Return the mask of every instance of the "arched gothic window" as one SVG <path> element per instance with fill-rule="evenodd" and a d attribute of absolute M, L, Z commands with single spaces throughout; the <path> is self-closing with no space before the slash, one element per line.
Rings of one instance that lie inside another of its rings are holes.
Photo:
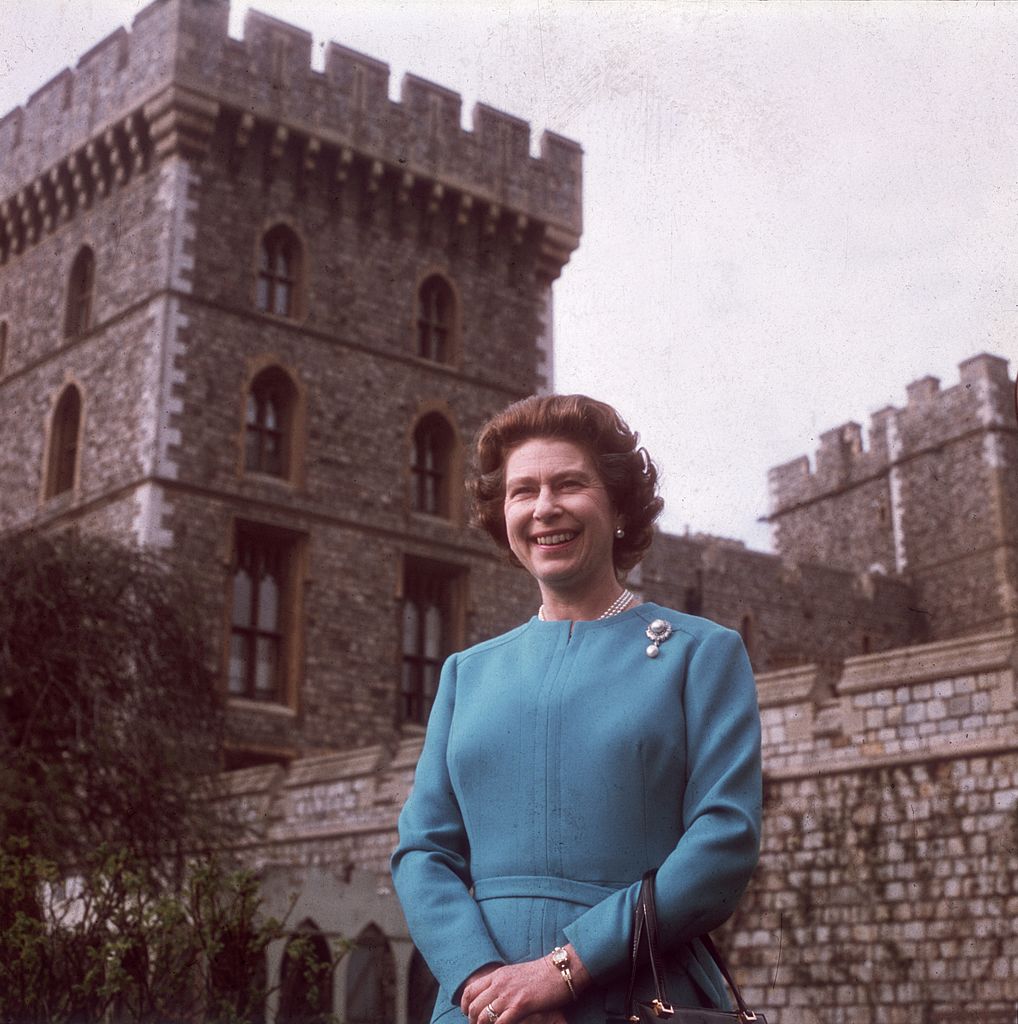
<path fill-rule="evenodd" d="M 411 455 L 412 508 L 416 511 L 438 516 L 449 517 L 451 500 L 451 474 L 454 439 L 453 431 L 447 420 L 438 413 L 431 413 L 422 418 L 414 431 Z"/>
<path fill-rule="evenodd" d="M 427 1024 L 430 1020 L 438 992 L 438 984 L 419 951 L 415 949 L 410 964 L 409 971 L 407 1001 L 407 1024 Z"/>
<path fill-rule="evenodd" d="M 284 478 L 290 475 L 290 459 L 296 390 L 290 377 L 278 367 L 272 367 L 261 372 L 253 381 L 247 396 L 245 424 L 245 469 L 249 472 L 259 472 Z"/>
<path fill-rule="evenodd" d="M 376 925 L 371 924 L 362 931 L 349 954 L 346 979 L 346 1024 L 391 1024 L 395 1019 L 395 998 L 396 976 L 394 957 L 385 936 Z"/>
<path fill-rule="evenodd" d="M 329 944 L 320 930 L 311 920 L 302 923 L 296 935 L 288 942 L 284 952 L 281 975 L 279 1006 L 276 1018 L 277 1024 L 326 1024 L 333 1019 L 332 975 L 333 963 Z"/>
<path fill-rule="evenodd" d="M 286 626 L 285 607 L 287 602 L 290 555 L 288 546 L 277 537 L 254 530 L 239 529 L 235 541 L 232 596 L 232 621 L 228 687 L 231 695 L 266 701 L 281 701 Z"/>
<path fill-rule="evenodd" d="M 753 654 L 754 639 L 753 626 L 753 620 L 751 615 L 747 614 L 742 617 L 739 631 L 748 655 L 752 658 Z"/>
<path fill-rule="evenodd" d="M 68 280 L 67 301 L 65 323 L 65 336 L 69 338 L 75 337 L 85 332 L 90 326 L 92 321 L 95 268 L 95 257 L 90 247 L 84 245 L 78 253 L 74 261 Z"/>
<path fill-rule="evenodd" d="M 421 284 L 418 294 L 418 355 L 422 358 L 441 363 L 449 362 L 452 358 L 456 315 L 455 297 L 449 283 L 439 275 L 432 275 Z"/>
<path fill-rule="evenodd" d="M 297 316 L 297 296 L 300 283 L 302 247 L 295 233 L 286 226 L 278 225 L 264 235 L 260 243 L 256 301 L 257 310 L 285 317 Z"/>
<path fill-rule="evenodd" d="M 81 416 L 81 397 L 77 386 L 69 385 L 64 391 L 56 405 L 51 424 L 47 465 L 46 497 L 52 497 L 71 490 L 74 485 L 80 442 Z"/>

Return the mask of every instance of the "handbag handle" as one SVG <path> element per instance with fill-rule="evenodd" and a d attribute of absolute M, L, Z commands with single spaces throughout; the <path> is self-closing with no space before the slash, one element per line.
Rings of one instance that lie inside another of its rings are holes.
<path fill-rule="evenodd" d="M 654 986 L 654 997 L 650 1003 L 640 1003 L 660 1019 L 665 1019 L 673 1016 L 675 1011 L 667 996 L 665 984 L 665 976 L 662 964 L 656 911 L 655 884 L 656 870 L 649 870 L 643 875 L 634 913 L 634 921 L 630 975 L 625 1004 L 626 1019 L 634 1024 L 638 1024 L 641 1018 L 634 1011 L 634 996 L 641 946 L 646 942 Z M 708 933 L 699 937 L 705 948 L 717 966 L 735 998 L 739 1013 L 739 1019 L 744 1022 L 758 1021 L 758 1017 L 747 1005 L 724 959 Z"/>

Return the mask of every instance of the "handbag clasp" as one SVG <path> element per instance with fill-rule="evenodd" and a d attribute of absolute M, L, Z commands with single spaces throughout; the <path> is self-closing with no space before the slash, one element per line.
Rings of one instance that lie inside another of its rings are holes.
<path fill-rule="evenodd" d="M 651 1001 L 651 1006 L 655 1016 L 661 1019 L 666 1019 L 672 1017 L 675 1011 L 670 1003 L 665 1003 L 661 1000 L 656 998 Z"/>

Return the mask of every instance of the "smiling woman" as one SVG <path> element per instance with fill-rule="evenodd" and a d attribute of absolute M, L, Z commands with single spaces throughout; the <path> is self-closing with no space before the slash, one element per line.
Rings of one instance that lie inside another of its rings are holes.
<path fill-rule="evenodd" d="M 616 531 L 624 536 L 623 518 L 617 513 L 586 449 L 571 441 L 548 438 L 532 438 L 514 449 L 506 460 L 504 515 L 509 546 L 519 562 L 537 581 L 542 593 L 544 618 L 588 618 L 584 611 L 610 607 L 620 594 L 611 552 Z"/>
<path fill-rule="evenodd" d="M 724 1007 L 724 984 L 699 937 L 731 915 L 758 858 L 761 792 L 759 716 L 749 662 L 738 634 L 700 618 L 641 601 L 626 585 L 626 575 L 649 547 L 660 508 L 654 463 L 614 408 L 583 396 L 543 396 L 516 402 L 486 425 L 477 442 L 478 475 L 471 485 L 476 520 L 536 582 L 543 603 L 528 624 L 451 657 L 444 666 L 411 796 L 403 809 L 392 871 L 411 931 L 441 987 L 432 1021 L 490 1024 L 603 1024 L 606 1010 L 621 1009 L 620 970 L 627 962 L 634 906 L 643 872 L 657 868 L 657 898 L 669 991 L 680 1005 Z"/>

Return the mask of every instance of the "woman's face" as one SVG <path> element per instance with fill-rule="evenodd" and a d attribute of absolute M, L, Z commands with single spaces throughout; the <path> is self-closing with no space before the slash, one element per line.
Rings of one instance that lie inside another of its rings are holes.
<path fill-rule="evenodd" d="M 504 511 L 509 546 L 515 555 L 543 589 L 578 595 L 615 582 L 613 559 L 614 532 L 619 518 L 589 453 L 580 445 L 561 439 L 533 438 L 512 449 L 506 459 Z"/>

